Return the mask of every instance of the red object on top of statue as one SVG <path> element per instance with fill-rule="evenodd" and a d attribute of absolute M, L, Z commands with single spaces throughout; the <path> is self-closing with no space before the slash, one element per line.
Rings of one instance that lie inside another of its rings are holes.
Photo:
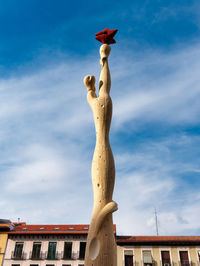
<path fill-rule="evenodd" d="M 117 32 L 118 31 L 117 29 L 111 30 L 107 28 L 105 29 L 104 30 L 97 33 L 96 32 L 96 37 L 94 38 L 104 44 L 112 44 L 117 42 L 113 39 L 113 38 Z"/>

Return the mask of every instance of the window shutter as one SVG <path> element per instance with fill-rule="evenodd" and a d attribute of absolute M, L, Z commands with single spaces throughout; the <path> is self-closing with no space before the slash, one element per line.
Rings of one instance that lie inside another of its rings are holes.
<path fill-rule="evenodd" d="M 144 263 L 148 263 L 152 264 L 152 260 L 151 251 L 143 251 L 143 261 Z"/>

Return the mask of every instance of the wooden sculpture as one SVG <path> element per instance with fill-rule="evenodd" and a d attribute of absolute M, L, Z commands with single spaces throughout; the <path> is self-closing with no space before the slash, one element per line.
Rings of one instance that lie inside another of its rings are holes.
<path fill-rule="evenodd" d="M 93 112 L 96 131 L 96 143 L 92 165 L 92 179 L 94 198 L 94 205 L 87 241 L 85 259 L 85 266 L 117 266 L 116 249 L 116 244 L 114 234 L 114 228 L 113 224 L 112 213 L 117 210 L 117 204 L 112 200 L 115 178 L 115 166 L 112 152 L 109 141 L 109 133 L 112 115 L 112 101 L 109 94 L 111 85 L 111 80 L 108 62 L 108 58 L 111 49 L 109 45 L 105 43 L 100 48 L 100 63 L 102 68 L 99 83 L 99 98 L 96 94 L 95 83 L 95 77 L 91 75 L 86 76 L 84 79 L 84 83 L 87 89 L 87 100 Z M 105 35 L 102 39 L 110 40 Z M 113 38 L 114 34 L 110 37 Z"/>

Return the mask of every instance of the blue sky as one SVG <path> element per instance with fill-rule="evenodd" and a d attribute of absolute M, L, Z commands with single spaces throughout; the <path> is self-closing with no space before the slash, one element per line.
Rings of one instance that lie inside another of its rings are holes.
<path fill-rule="evenodd" d="M 92 114 L 86 99 L 87 92 L 83 85 L 84 75 L 94 74 L 97 80 L 100 73 L 99 56 L 100 44 L 94 39 L 95 33 L 107 27 L 111 29 L 115 28 L 119 30 L 116 37 L 117 44 L 113 45 L 110 57 L 110 67 L 112 78 L 111 94 L 114 107 L 110 137 L 116 165 L 116 183 L 113 198 L 119 205 L 119 210 L 114 215 L 114 221 L 117 225 L 118 234 L 155 235 L 154 207 L 158 212 L 159 234 L 164 235 L 193 235 L 200 234 L 199 216 L 200 196 L 200 147 L 200 74 L 200 5 L 199 1 L 138 1 L 73 1 L 34 0 L 26 1 L 9 0 L 0 2 L 0 120 L 0 217 L 17 221 L 18 217 L 30 224 L 39 223 L 59 224 L 80 223 L 89 223 L 92 209 L 92 188 L 90 174 L 91 163 L 95 142 L 95 134 Z"/>

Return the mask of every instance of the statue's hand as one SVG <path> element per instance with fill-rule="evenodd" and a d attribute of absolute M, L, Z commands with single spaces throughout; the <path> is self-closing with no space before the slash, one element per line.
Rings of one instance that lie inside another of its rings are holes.
<path fill-rule="evenodd" d="M 95 84 L 95 76 L 91 75 L 89 75 L 85 77 L 84 80 L 84 84 L 86 87 L 88 92 L 87 97 L 88 101 L 92 108 L 92 104 L 91 106 L 93 100 L 97 98 L 95 91 L 96 91 Z"/>
<path fill-rule="evenodd" d="M 108 58 L 109 54 L 110 54 L 111 48 L 108 44 L 103 44 L 100 48 L 100 54 L 101 60 L 106 59 L 104 58 Z"/>
<path fill-rule="evenodd" d="M 96 88 L 95 90 L 95 76 L 91 75 L 87 75 L 84 79 L 84 84 L 86 87 L 89 93 L 90 90 L 95 92 Z"/>

